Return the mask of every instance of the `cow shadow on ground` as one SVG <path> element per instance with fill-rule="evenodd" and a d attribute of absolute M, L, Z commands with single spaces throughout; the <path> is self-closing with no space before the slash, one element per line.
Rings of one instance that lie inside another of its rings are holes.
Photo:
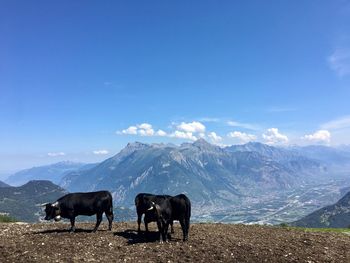
<path fill-rule="evenodd" d="M 157 231 L 150 231 L 147 233 L 143 231 L 139 234 L 138 232 L 133 229 L 128 229 L 124 231 L 115 232 L 114 235 L 122 237 L 126 239 L 128 244 L 132 245 L 133 244 L 144 243 L 159 242 L 159 232 Z M 168 240 L 171 241 L 180 241 L 181 239 L 176 238 L 168 236 Z"/>
<path fill-rule="evenodd" d="M 136 231 L 132 229 L 128 229 L 124 231 L 115 232 L 114 235 L 122 237 L 126 239 L 128 244 L 146 243 L 159 241 L 159 232 L 149 231 L 148 233 L 144 232 L 141 232 L 140 234 Z"/>
<path fill-rule="evenodd" d="M 67 233 L 72 233 L 70 234 L 79 233 L 93 233 L 93 230 L 91 229 L 85 229 L 77 228 L 76 227 L 75 232 L 70 232 L 70 229 L 53 229 L 38 231 L 34 232 L 34 234 L 50 234 Z M 99 230 L 96 232 L 104 231 L 108 231 L 106 230 L 101 230 L 103 229 Z"/>

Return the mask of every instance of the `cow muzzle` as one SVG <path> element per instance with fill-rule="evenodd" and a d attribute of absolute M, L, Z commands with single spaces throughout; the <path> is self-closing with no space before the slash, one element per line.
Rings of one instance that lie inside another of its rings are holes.
<path fill-rule="evenodd" d="M 61 216 L 59 215 L 57 216 L 55 216 L 54 219 L 56 222 L 61 220 Z"/>

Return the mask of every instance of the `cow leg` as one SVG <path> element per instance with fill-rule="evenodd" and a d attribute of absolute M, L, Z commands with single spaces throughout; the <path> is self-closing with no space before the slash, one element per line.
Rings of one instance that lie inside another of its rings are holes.
<path fill-rule="evenodd" d="M 174 234 L 173 219 L 170 223 L 171 229 L 171 234 Z"/>
<path fill-rule="evenodd" d="M 180 222 L 183 234 L 183 241 L 186 241 L 187 240 L 186 235 L 187 237 L 186 232 L 187 232 L 186 230 L 186 226 L 185 219 L 181 219 L 179 220 Z"/>
<path fill-rule="evenodd" d="M 167 237 L 168 233 L 169 223 L 167 223 L 169 222 L 165 223 L 164 227 L 164 231 L 162 232 L 164 232 L 164 236 L 163 240 L 167 242 Z M 170 233 L 169 235 L 169 241 L 171 238 Z"/>
<path fill-rule="evenodd" d="M 144 218 L 145 230 L 147 234 L 149 230 L 148 229 L 148 223 Z"/>
<path fill-rule="evenodd" d="M 190 219 L 188 218 L 186 218 L 185 221 L 186 230 L 185 241 L 189 240 L 188 239 L 189 231 L 190 223 Z"/>
<path fill-rule="evenodd" d="M 97 219 L 95 227 L 93 230 L 93 232 L 96 232 L 102 220 L 102 217 L 103 213 L 97 213 L 96 216 L 96 221 Z"/>
<path fill-rule="evenodd" d="M 112 229 L 112 225 L 113 219 L 114 217 L 113 212 L 107 212 L 109 211 L 105 212 L 107 218 L 109 223 L 109 228 L 108 228 L 110 232 Z"/>
<path fill-rule="evenodd" d="M 71 225 L 70 232 L 75 232 L 75 217 L 71 217 L 70 219 Z"/>
<path fill-rule="evenodd" d="M 141 223 L 142 213 L 137 212 L 138 218 L 137 217 L 138 229 L 138 234 L 141 234 L 141 228 L 140 227 Z"/>
<path fill-rule="evenodd" d="M 159 239 L 160 243 L 163 243 L 164 237 L 164 230 L 161 222 L 158 220 L 157 223 L 159 234 Z"/>

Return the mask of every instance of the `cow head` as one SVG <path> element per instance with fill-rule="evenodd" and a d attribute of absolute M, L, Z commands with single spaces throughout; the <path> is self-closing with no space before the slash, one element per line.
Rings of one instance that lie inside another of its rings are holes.
<path fill-rule="evenodd" d="M 152 213 L 158 217 L 161 216 L 160 206 L 154 202 L 152 201 L 150 201 L 149 206 L 147 210 L 148 213 Z"/>
<path fill-rule="evenodd" d="M 60 212 L 61 212 L 60 210 L 59 203 L 57 201 L 54 203 L 49 203 L 45 204 L 45 214 L 46 212 L 45 220 L 49 220 L 54 219 L 55 221 L 59 221 L 61 219 Z"/>
<path fill-rule="evenodd" d="M 152 201 L 149 202 L 149 208 L 148 206 L 147 211 L 152 211 L 150 210 L 156 209 L 156 204 Z"/>

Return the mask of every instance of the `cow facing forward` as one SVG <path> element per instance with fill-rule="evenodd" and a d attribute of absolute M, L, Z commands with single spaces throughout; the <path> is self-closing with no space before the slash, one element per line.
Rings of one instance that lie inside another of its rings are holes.
<path fill-rule="evenodd" d="M 71 193 L 59 198 L 56 202 L 52 203 L 45 204 L 45 214 L 46 212 L 45 220 L 49 220 L 53 219 L 58 222 L 62 218 L 66 218 L 70 220 L 71 224 L 70 232 L 75 232 L 75 217 L 81 215 L 90 216 L 96 214 L 96 225 L 92 232 L 96 232 L 102 220 L 102 218 L 104 212 L 109 222 L 109 230 L 112 230 L 113 212 L 112 195 L 107 191 L 97 191 L 99 192 L 76 193 Z"/>
<path fill-rule="evenodd" d="M 140 229 L 142 215 L 146 213 L 147 209 L 150 207 L 150 203 L 148 202 L 152 201 L 158 203 L 163 201 L 163 200 L 171 198 L 171 196 L 167 195 L 155 195 L 147 193 L 139 193 L 135 198 L 135 205 L 138 218 L 137 217 L 138 228 L 138 232 L 140 235 L 141 231 L 141 227 Z M 145 217 L 144 220 L 146 235 L 148 232 L 148 223 L 157 221 L 157 218 L 149 216 L 150 217 Z M 172 220 L 170 223 L 171 229 L 171 233 L 174 233 L 173 224 Z"/>
<path fill-rule="evenodd" d="M 151 218 L 156 220 L 160 236 L 160 242 L 166 241 L 169 224 L 175 220 L 179 220 L 183 233 L 183 241 L 187 241 L 188 239 L 191 211 L 191 203 L 187 196 L 182 194 L 176 196 L 165 199 L 158 200 L 154 201 L 150 200 L 149 197 L 145 197 L 145 203 L 148 204 L 148 208 L 145 214 L 145 221 L 147 221 Z"/>

